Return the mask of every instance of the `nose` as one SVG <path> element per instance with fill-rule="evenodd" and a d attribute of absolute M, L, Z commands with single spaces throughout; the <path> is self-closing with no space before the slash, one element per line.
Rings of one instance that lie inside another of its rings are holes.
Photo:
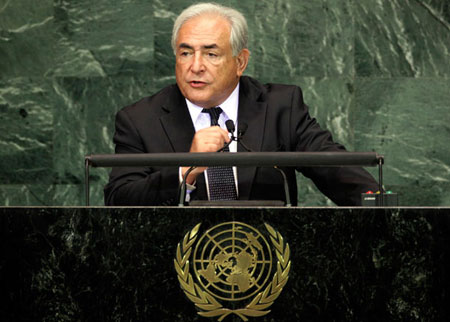
<path fill-rule="evenodd" d="M 191 67 L 191 71 L 196 74 L 200 73 L 205 71 L 205 67 L 204 63 L 203 58 L 200 52 L 196 52 L 194 55 Z"/>

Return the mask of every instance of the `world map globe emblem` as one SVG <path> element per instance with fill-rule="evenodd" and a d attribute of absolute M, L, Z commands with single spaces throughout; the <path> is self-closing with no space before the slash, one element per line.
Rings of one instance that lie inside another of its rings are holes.
<path fill-rule="evenodd" d="M 199 238 L 193 254 L 193 268 L 197 279 L 202 288 L 214 297 L 228 301 L 238 301 L 246 299 L 254 295 L 264 287 L 271 276 L 272 266 L 272 251 L 266 239 L 258 230 L 251 226 L 240 222 L 225 222 L 209 229 Z"/>

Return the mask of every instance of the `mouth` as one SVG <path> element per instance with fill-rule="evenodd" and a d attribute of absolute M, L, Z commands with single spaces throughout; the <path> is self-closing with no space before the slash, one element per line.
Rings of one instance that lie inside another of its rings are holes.
<path fill-rule="evenodd" d="M 190 87 L 199 88 L 206 86 L 207 84 L 207 83 L 200 81 L 191 81 L 188 83 L 192 86 Z"/>

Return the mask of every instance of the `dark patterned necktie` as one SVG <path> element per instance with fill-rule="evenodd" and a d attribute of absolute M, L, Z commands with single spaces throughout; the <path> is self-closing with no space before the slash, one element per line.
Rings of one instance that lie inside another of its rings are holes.
<path fill-rule="evenodd" d="M 210 200 L 237 200 L 237 195 L 233 171 L 232 167 L 228 166 L 214 166 L 212 167 L 208 167 L 207 174 L 208 179 L 209 191 Z M 214 108 L 203 109 L 202 112 L 210 114 L 211 122 L 211 126 L 218 125 L 218 120 L 222 110 L 220 107 L 212 107 Z M 225 152 L 229 152 L 228 147 L 224 149 Z"/>

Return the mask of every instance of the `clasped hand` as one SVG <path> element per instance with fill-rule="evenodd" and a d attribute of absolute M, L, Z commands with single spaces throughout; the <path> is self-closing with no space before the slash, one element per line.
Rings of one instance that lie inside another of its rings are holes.
<path fill-rule="evenodd" d="M 224 144 L 230 141 L 227 131 L 223 129 L 218 126 L 212 126 L 207 128 L 202 129 L 196 132 L 192 141 L 190 151 L 188 152 L 215 152 L 222 148 Z M 199 174 L 204 172 L 208 167 L 198 167 L 191 171 L 185 181 L 189 184 L 193 184 Z M 182 174 L 184 178 L 184 176 L 189 167 L 182 167 Z"/>

